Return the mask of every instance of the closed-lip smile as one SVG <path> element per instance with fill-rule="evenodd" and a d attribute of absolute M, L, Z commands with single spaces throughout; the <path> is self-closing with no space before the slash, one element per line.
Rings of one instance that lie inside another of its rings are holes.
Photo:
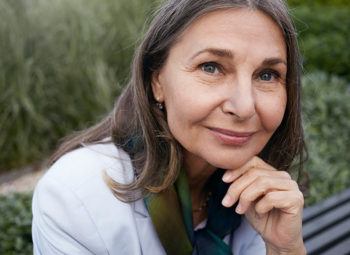
<path fill-rule="evenodd" d="M 228 145 L 237 146 L 241 146 L 247 143 L 255 132 L 239 132 L 225 129 L 217 128 L 209 128 L 209 129 L 212 133 L 218 140 L 224 144 Z"/>

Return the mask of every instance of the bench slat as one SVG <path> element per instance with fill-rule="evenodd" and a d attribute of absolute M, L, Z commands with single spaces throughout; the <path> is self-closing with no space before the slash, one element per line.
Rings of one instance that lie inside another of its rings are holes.
<path fill-rule="evenodd" d="M 304 240 L 308 239 L 312 236 L 317 234 L 324 229 L 331 226 L 338 221 L 339 221 L 347 217 L 349 217 L 350 219 L 350 201 L 348 201 L 340 206 L 335 208 L 327 213 L 326 213 L 307 222 L 303 227 L 303 234 Z"/>
<path fill-rule="evenodd" d="M 350 235 L 350 218 L 349 218 L 327 229 L 327 231 L 319 233 L 319 234 L 310 239 L 305 242 L 305 246 L 307 250 L 309 255 L 311 255 L 315 254 L 319 255 L 321 251 L 325 250 L 329 246 L 337 243 L 337 240 L 345 236 Z"/>
<path fill-rule="evenodd" d="M 328 199 L 320 203 L 310 207 L 304 209 L 303 217 L 303 221 L 306 222 L 317 216 L 330 210 L 338 205 L 346 202 L 350 200 L 350 189 L 346 189 L 346 190 L 342 192 L 338 195 L 335 195 Z"/>
<path fill-rule="evenodd" d="M 349 254 L 350 250 L 350 235 L 347 239 L 343 240 L 342 241 L 342 242 L 331 248 L 325 252 L 321 253 L 321 255 L 336 255 Z"/>

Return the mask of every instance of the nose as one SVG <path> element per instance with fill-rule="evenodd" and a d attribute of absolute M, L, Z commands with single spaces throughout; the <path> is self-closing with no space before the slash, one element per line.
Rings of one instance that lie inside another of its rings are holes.
<path fill-rule="evenodd" d="M 225 99 L 222 105 L 222 109 L 224 113 L 233 115 L 237 117 L 241 121 L 249 119 L 256 113 L 254 92 L 253 90 L 252 81 L 249 76 L 247 77 L 243 77 L 235 79 L 234 81 L 227 85 L 227 90 L 224 97 Z"/>

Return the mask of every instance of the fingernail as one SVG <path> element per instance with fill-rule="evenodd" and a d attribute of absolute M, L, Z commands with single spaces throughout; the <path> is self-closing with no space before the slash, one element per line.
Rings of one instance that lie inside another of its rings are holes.
<path fill-rule="evenodd" d="M 229 173 L 225 173 L 222 178 L 222 179 L 224 182 L 228 182 L 230 179 L 230 174 Z"/>
<path fill-rule="evenodd" d="M 232 202 L 232 198 L 228 195 L 226 195 L 222 201 L 222 205 L 226 207 L 230 207 Z"/>
<path fill-rule="evenodd" d="M 239 204 L 238 204 L 235 210 L 237 212 L 235 213 L 242 214 L 243 213 L 242 206 Z"/>

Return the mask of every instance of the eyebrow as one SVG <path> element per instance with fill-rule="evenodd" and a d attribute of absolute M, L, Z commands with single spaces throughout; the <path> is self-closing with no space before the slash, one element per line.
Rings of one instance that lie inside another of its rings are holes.
<path fill-rule="evenodd" d="M 283 65 L 287 66 L 287 62 L 286 61 L 279 58 L 269 58 L 265 59 L 262 63 L 262 65 L 269 66 L 281 64 L 285 64 Z"/>
<path fill-rule="evenodd" d="M 228 58 L 232 59 L 234 56 L 233 52 L 231 50 L 218 48 L 207 48 L 202 50 L 201 50 L 192 56 L 191 59 L 193 59 L 198 56 L 204 53 L 209 53 L 213 55 L 215 55 L 219 57 Z M 274 58 L 268 58 L 263 61 L 261 65 L 270 66 L 274 65 L 283 64 L 286 66 L 287 66 L 287 62 L 285 60 L 278 58 L 272 57 Z"/>
<path fill-rule="evenodd" d="M 213 55 L 215 55 L 219 57 L 229 58 L 233 58 L 234 55 L 233 54 L 230 50 L 226 49 L 214 48 L 207 48 L 202 50 L 201 50 L 192 56 L 191 59 L 193 59 L 199 55 L 203 54 L 204 53 L 209 53 Z"/>

